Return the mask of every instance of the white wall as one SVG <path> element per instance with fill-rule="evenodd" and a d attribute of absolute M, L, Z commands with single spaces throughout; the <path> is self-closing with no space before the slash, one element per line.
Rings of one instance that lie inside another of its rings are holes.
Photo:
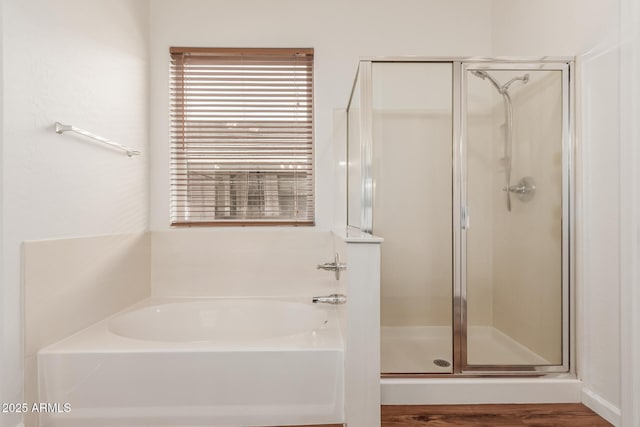
<path fill-rule="evenodd" d="M 3 169 L 0 168 L 0 270 L 4 271 L 5 267 L 4 260 L 4 195 L 5 191 L 4 186 L 4 176 Z M 4 25 L 4 2 L 0 2 L 0 99 L 4 99 L 4 65 L 5 61 L 3 52 L 4 44 L 4 32 L 2 29 Z M 4 141 L 4 102 L 0 102 L 0 165 L 3 165 Z M 9 384 L 2 381 L 0 384 L 0 402 L 9 402 L 15 395 L 11 391 Z M 7 307 L 6 300 L 6 292 L 4 275 L 0 273 L 0 312 L 4 313 Z M 4 318 L 0 318 L 0 341 L 2 349 L 9 348 L 9 342 L 7 342 L 6 325 Z M 0 367 L 5 366 L 9 366 L 9 352 L 4 351 L 0 351 Z M 4 426 L 4 422 L 0 421 L 0 426 Z M 7 420 L 6 425 L 11 421 Z M 0 374 L 5 375 L 0 370 Z"/>
<path fill-rule="evenodd" d="M 359 57 L 377 55 L 485 55 L 490 53 L 491 0 L 403 0 L 394 2 L 354 0 L 348 2 L 337 0 L 317 1 L 275 0 L 267 2 L 256 0 L 153 0 L 151 4 L 151 123 L 152 158 L 151 171 L 151 230 L 169 229 L 169 171 L 168 72 L 169 63 L 168 50 L 170 46 L 253 47 L 315 47 L 315 113 L 316 221 L 318 229 L 330 229 L 333 225 L 333 212 L 336 184 L 332 135 L 333 108 L 346 106 Z"/>
<path fill-rule="evenodd" d="M 617 80 L 619 53 L 615 49 L 598 56 L 587 56 L 583 62 L 582 76 L 583 82 L 582 150 L 583 184 L 583 199 L 580 203 L 582 223 L 581 227 L 582 239 L 581 268 L 578 273 L 579 285 L 582 291 L 578 301 L 582 306 L 583 312 L 578 321 L 582 329 L 580 346 L 583 378 L 588 396 L 604 399 L 612 411 L 619 418 L 621 400 L 620 329 L 620 232 L 619 227 L 620 209 L 620 162 L 619 97 Z"/>
<path fill-rule="evenodd" d="M 2 169 L 3 177 L 4 256 L 2 298 L 2 360 L 0 376 L 8 391 L 1 397 L 4 402 L 22 402 L 22 382 L 21 243 L 26 240 L 140 232 L 147 228 L 148 206 L 147 187 L 147 70 L 148 4 L 146 0 L 8 0 L 3 2 L 2 22 L 4 87 L 3 106 L 4 116 Z M 54 134 L 54 121 L 72 124 L 139 149 L 144 153 L 134 159 L 76 136 Z M 13 426 L 17 420 L 2 415 L 0 424 Z"/>
<path fill-rule="evenodd" d="M 344 292 L 340 282 L 336 281 L 333 272 L 316 269 L 317 264 L 332 261 L 335 251 L 331 233 L 307 228 L 298 229 L 292 228 L 277 229 L 261 227 L 247 227 L 239 229 L 228 228 L 216 229 L 186 229 L 151 232 L 151 294 L 155 297 L 188 296 L 241 297 L 254 296 L 269 297 L 286 296 L 309 297 Z"/>
<path fill-rule="evenodd" d="M 620 235 L 618 223 L 620 202 L 619 185 L 619 134 L 618 111 L 619 95 L 618 18 L 619 2 L 615 0 L 563 1 L 544 0 L 535 2 L 524 0 L 494 0 L 494 28 L 493 39 L 494 55 L 580 55 L 579 105 L 582 115 L 578 130 L 582 136 L 578 150 L 579 173 L 577 182 L 578 248 L 578 341 L 579 373 L 585 384 L 584 400 L 613 422 L 619 423 L 620 405 L 620 299 L 619 253 Z"/>
<path fill-rule="evenodd" d="M 492 39 L 494 56 L 558 56 L 583 54 L 601 46 L 611 46 L 610 42 L 615 42 L 615 33 L 619 0 L 540 0 L 533 2 L 526 0 L 493 0 L 493 35 Z"/>
<path fill-rule="evenodd" d="M 640 4 L 635 0 L 622 0 L 620 9 L 621 33 L 621 73 L 620 77 L 621 107 L 621 140 L 622 144 L 620 152 L 621 172 L 621 219 L 620 223 L 621 237 L 621 280 L 623 284 L 621 292 L 622 311 L 621 309 L 622 373 L 622 417 L 624 426 L 640 426 L 640 407 L 637 403 L 640 399 L 640 288 L 638 284 L 640 280 L 640 172 L 637 167 L 640 163 L 640 147 L 638 143 L 640 139 L 640 84 L 636 78 L 640 73 Z"/>

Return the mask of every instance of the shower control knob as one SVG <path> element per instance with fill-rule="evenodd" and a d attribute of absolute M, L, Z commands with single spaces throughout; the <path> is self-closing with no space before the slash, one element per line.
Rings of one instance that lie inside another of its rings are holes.
<path fill-rule="evenodd" d="M 528 191 L 527 187 L 520 185 L 513 185 L 508 187 L 508 191 L 512 193 L 520 194 L 524 194 L 528 192 Z M 507 190 L 506 186 L 504 189 L 503 187 L 503 191 L 505 191 Z"/>
<path fill-rule="evenodd" d="M 516 195 L 520 201 L 526 202 L 531 200 L 534 195 L 536 190 L 535 181 L 530 177 L 523 177 L 516 185 L 512 185 L 508 187 L 504 187 L 502 191 L 508 191 Z"/>

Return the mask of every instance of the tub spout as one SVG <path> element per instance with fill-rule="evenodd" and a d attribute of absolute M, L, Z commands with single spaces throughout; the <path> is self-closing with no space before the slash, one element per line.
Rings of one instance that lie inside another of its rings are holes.
<path fill-rule="evenodd" d="M 332 294 L 328 296 L 323 296 L 313 297 L 312 300 L 313 303 L 325 303 L 338 305 L 336 304 L 345 304 L 347 300 L 346 296 L 341 294 Z"/>

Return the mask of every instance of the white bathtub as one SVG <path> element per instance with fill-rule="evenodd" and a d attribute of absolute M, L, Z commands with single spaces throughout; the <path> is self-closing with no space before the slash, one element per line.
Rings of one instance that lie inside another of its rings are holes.
<path fill-rule="evenodd" d="M 192 426 L 197 425 L 218 426 L 328 424 L 344 422 L 343 407 L 343 344 L 337 320 L 339 307 L 311 304 L 310 300 L 226 299 L 149 299 L 39 351 L 38 356 L 39 401 L 72 405 L 70 413 L 40 413 L 40 425 L 50 427 L 99 426 Z"/>

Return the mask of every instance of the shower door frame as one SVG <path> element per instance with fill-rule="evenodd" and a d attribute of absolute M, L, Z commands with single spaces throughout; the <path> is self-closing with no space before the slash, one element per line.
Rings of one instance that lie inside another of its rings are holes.
<path fill-rule="evenodd" d="M 573 78 L 574 63 L 572 58 L 545 58 L 536 61 L 526 60 L 498 59 L 485 61 L 469 60 L 454 62 L 454 70 L 458 69 L 458 78 L 454 80 L 454 98 L 454 107 L 457 99 L 459 108 L 454 108 L 454 154 L 454 322 L 453 328 L 454 356 L 454 374 L 517 375 L 539 375 L 563 373 L 575 373 L 575 333 L 571 330 L 575 320 L 573 299 L 575 294 L 574 253 L 575 242 L 574 221 L 575 204 L 574 199 L 574 155 L 575 149 L 572 129 L 574 125 Z M 469 227 L 464 224 L 469 219 L 467 192 L 467 125 L 466 121 L 467 103 L 467 75 L 469 70 L 516 70 L 521 72 L 532 71 L 560 71 L 562 78 L 562 117 L 561 121 L 562 171 L 562 237 L 561 241 L 562 267 L 561 285 L 562 289 L 562 363 L 551 365 L 472 365 L 468 363 L 467 345 L 468 341 L 467 296 L 467 240 L 466 231 Z M 459 224 L 455 224 L 456 216 Z M 459 133 L 455 135 L 456 128 Z"/>
<path fill-rule="evenodd" d="M 452 293 L 452 347 L 453 367 L 452 373 L 381 373 L 386 378 L 469 376 L 535 376 L 565 374 L 575 375 L 575 231 L 574 169 L 575 147 L 574 141 L 575 105 L 575 63 L 573 57 L 502 58 L 449 57 L 376 57 L 360 59 L 346 111 L 350 110 L 355 87 L 360 83 L 360 130 L 361 180 L 360 184 L 361 212 L 359 227 L 348 224 L 350 214 L 347 210 L 347 225 L 372 234 L 373 190 L 372 168 L 373 124 L 373 84 L 372 67 L 374 63 L 452 63 L 452 185 L 453 238 Z M 466 233 L 463 227 L 467 220 L 466 125 L 466 71 L 472 69 L 495 70 L 554 70 L 562 72 L 562 258 L 562 365 L 471 365 L 467 364 Z M 347 198 L 349 193 L 349 174 L 347 170 Z M 347 132 L 350 125 L 347 113 Z M 347 145 L 347 165 L 349 149 Z"/>

